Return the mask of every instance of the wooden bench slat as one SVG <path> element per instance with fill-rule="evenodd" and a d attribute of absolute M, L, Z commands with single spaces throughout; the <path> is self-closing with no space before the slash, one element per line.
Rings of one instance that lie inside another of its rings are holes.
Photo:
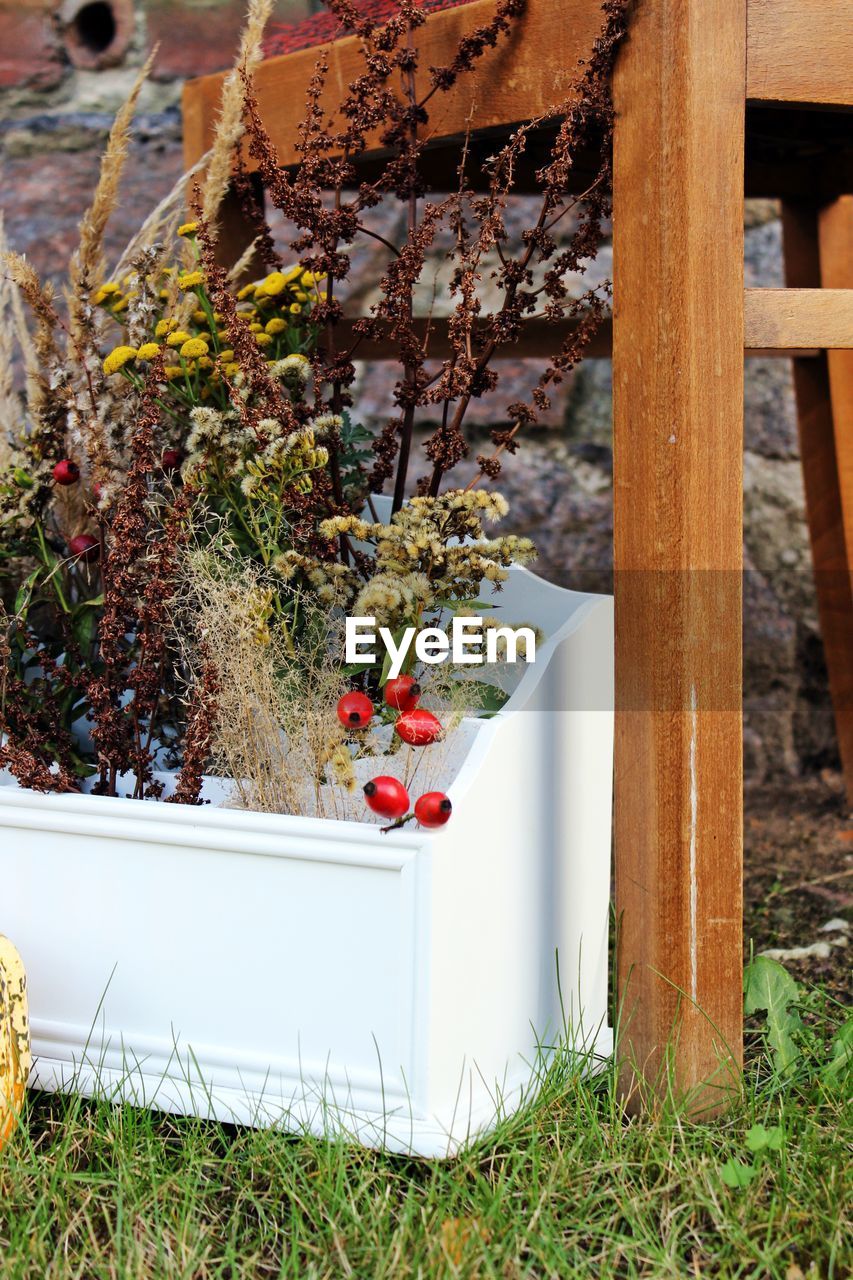
<path fill-rule="evenodd" d="M 747 348 L 767 347 L 781 349 L 796 348 L 853 349 L 853 289 L 803 289 L 746 289 L 745 294 L 745 344 Z"/>
<path fill-rule="evenodd" d="M 747 35 L 747 99 L 756 102 L 820 104 L 826 106 L 853 106 L 853 7 L 850 0 L 749 0 Z"/>
<path fill-rule="evenodd" d="M 580 60 L 588 56 L 601 24 L 600 0 L 528 0 L 528 8 L 513 36 L 485 54 L 475 72 L 461 77 L 451 93 L 437 95 L 430 105 L 430 134 L 435 140 L 460 135 L 469 127 L 480 131 L 536 117 L 553 106 L 565 94 Z M 853 106 L 853 24 L 850 0 L 750 0 L 748 11 L 747 99 L 754 102 L 799 102 Z M 329 51 L 329 93 L 337 97 L 363 68 L 358 39 L 349 36 L 329 44 L 267 59 L 255 75 L 261 112 L 284 165 L 297 163 L 297 129 L 304 113 L 305 93 L 321 47 Z M 453 57 L 460 35 L 489 20 L 494 11 L 494 0 L 474 0 L 469 4 L 432 14 L 418 36 L 422 67 L 445 64 Z M 192 79 L 184 88 L 184 143 L 187 165 L 195 163 L 210 146 L 223 74 Z"/>
<path fill-rule="evenodd" d="M 527 358 L 540 358 L 556 351 L 561 343 L 576 326 L 575 322 L 567 321 L 555 323 L 531 320 L 526 325 L 518 341 L 499 348 L 495 358 L 499 360 L 517 360 Z M 432 359 L 446 359 L 451 353 L 446 318 L 416 319 L 415 328 L 425 336 L 428 325 L 430 330 L 429 353 Z M 360 360 L 394 360 L 399 358 L 399 346 L 385 337 L 359 343 L 354 359 Z M 817 356 L 820 350 L 816 345 L 806 346 L 747 347 L 745 353 L 749 357 L 808 358 Z M 610 359 L 612 352 L 612 321 L 608 319 L 602 323 L 586 350 L 586 359 Z M 355 340 L 354 317 L 345 317 L 338 327 L 339 344 L 347 349 Z"/>

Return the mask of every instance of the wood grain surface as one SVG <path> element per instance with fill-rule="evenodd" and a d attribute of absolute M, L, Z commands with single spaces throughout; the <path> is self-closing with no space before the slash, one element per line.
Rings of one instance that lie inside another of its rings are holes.
<path fill-rule="evenodd" d="M 745 0 L 643 0 L 617 68 L 614 212 L 614 526 L 617 691 L 615 836 L 621 1055 L 626 1059 L 625 1090 L 666 1089 L 669 1063 L 675 1088 L 706 1114 L 724 1102 L 735 1085 L 742 1055 L 742 728 L 741 714 L 743 365 L 743 181 Z"/>

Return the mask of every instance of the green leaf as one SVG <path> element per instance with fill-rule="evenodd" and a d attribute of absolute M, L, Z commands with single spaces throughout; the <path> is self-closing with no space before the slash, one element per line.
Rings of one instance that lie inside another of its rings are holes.
<path fill-rule="evenodd" d="M 825 1079 L 834 1084 L 847 1080 L 853 1068 L 853 1016 L 840 1027 L 833 1040 L 831 1047 L 831 1057 L 823 1072 Z"/>
<path fill-rule="evenodd" d="M 756 1153 L 766 1150 L 780 1150 L 784 1143 L 785 1135 L 782 1126 L 775 1126 L 769 1130 L 762 1124 L 756 1124 L 749 1129 L 745 1136 L 745 1145 L 751 1152 Z"/>
<path fill-rule="evenodd" d="M 790 1011 L 789 1006 L 798 1003 L 800 996 L 799 986 L 780 963 L 765 956 L 758 956 L 746 967 L 744 975 L 744 1010 L 747 1015 L 766 1011 L 767 1038 L 773 1052 L 774 1065 L 779 1074 L 790 1069 L 800 1056 L 800 1051 L 792 1035 L 803 1026 L 798 1013 Z"/>
<path fill-rule="evenodd" d="M 14 611 L 16 615 L 22 615 L 29 605 L 34 587 L 38 581 L 42 571 L 40 567 L 31 572 L 20 586 L 16 595 Z"/>
<path fill-rule="evenodd" d="M 79 647 L 84 654 L 93 643 L 98 621 L 96 615 L 90 610 L 84 610 L 77 613 L 72 622 L 72 632 Z"/>
<path fill-rule="evenodd" d="M 720 1175 L 724 1183 L 732 1189 L 746 1188 L 756 1175 L 757 1169 L 751 1164 L 746 1164 L 731 1157 L 720 1169 Z"/>

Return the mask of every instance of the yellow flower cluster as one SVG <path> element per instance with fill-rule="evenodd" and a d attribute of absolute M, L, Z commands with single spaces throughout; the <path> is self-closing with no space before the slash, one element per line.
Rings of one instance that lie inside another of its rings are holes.
<path fill-rule="evenodd" d="M 285 335 L 289 330 L 300 327 L 310 315 L 313 305 L 325 297 L 325 291 L 319 288 L 321 278 L 297 265 L 285 271 L 272 271 L 263 280 L 245 285 L 237 294 L 241 313 L 248 321 L 259 346 L 269 348 L 275 338 Z"/>
<path fill-rule="evenodd" d="M 127 345 L 119 345 L 110 352 L 103 362 L 103 368 L 105 375 L 110 376 L 118 372 L 137 357 L 137 348 Z"/>

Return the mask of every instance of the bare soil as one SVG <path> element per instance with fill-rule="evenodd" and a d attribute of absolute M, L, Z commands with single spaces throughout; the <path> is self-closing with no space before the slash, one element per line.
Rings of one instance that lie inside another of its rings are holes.
<path fill-rule="evenodd" d="M 840 775 L 827 770 L 819 776 L 747 790 L 745 805 L 745 862 L 744 885 L 745 945 L 755 953 L 769 949 L 788 951 L 817 943 L 830 944 L 828 956 L 813 954 L 801 958 L 779 957 L 796 979 L 824 987 L 836 998 L 849 1005 L 853 991 L 851 976 L 853 953 L 853 930 L 837 926 L 827 931 L 824 927 L 832 921 L 851 921 L 853 903 L 853 812 L 845 797 Z"/>

